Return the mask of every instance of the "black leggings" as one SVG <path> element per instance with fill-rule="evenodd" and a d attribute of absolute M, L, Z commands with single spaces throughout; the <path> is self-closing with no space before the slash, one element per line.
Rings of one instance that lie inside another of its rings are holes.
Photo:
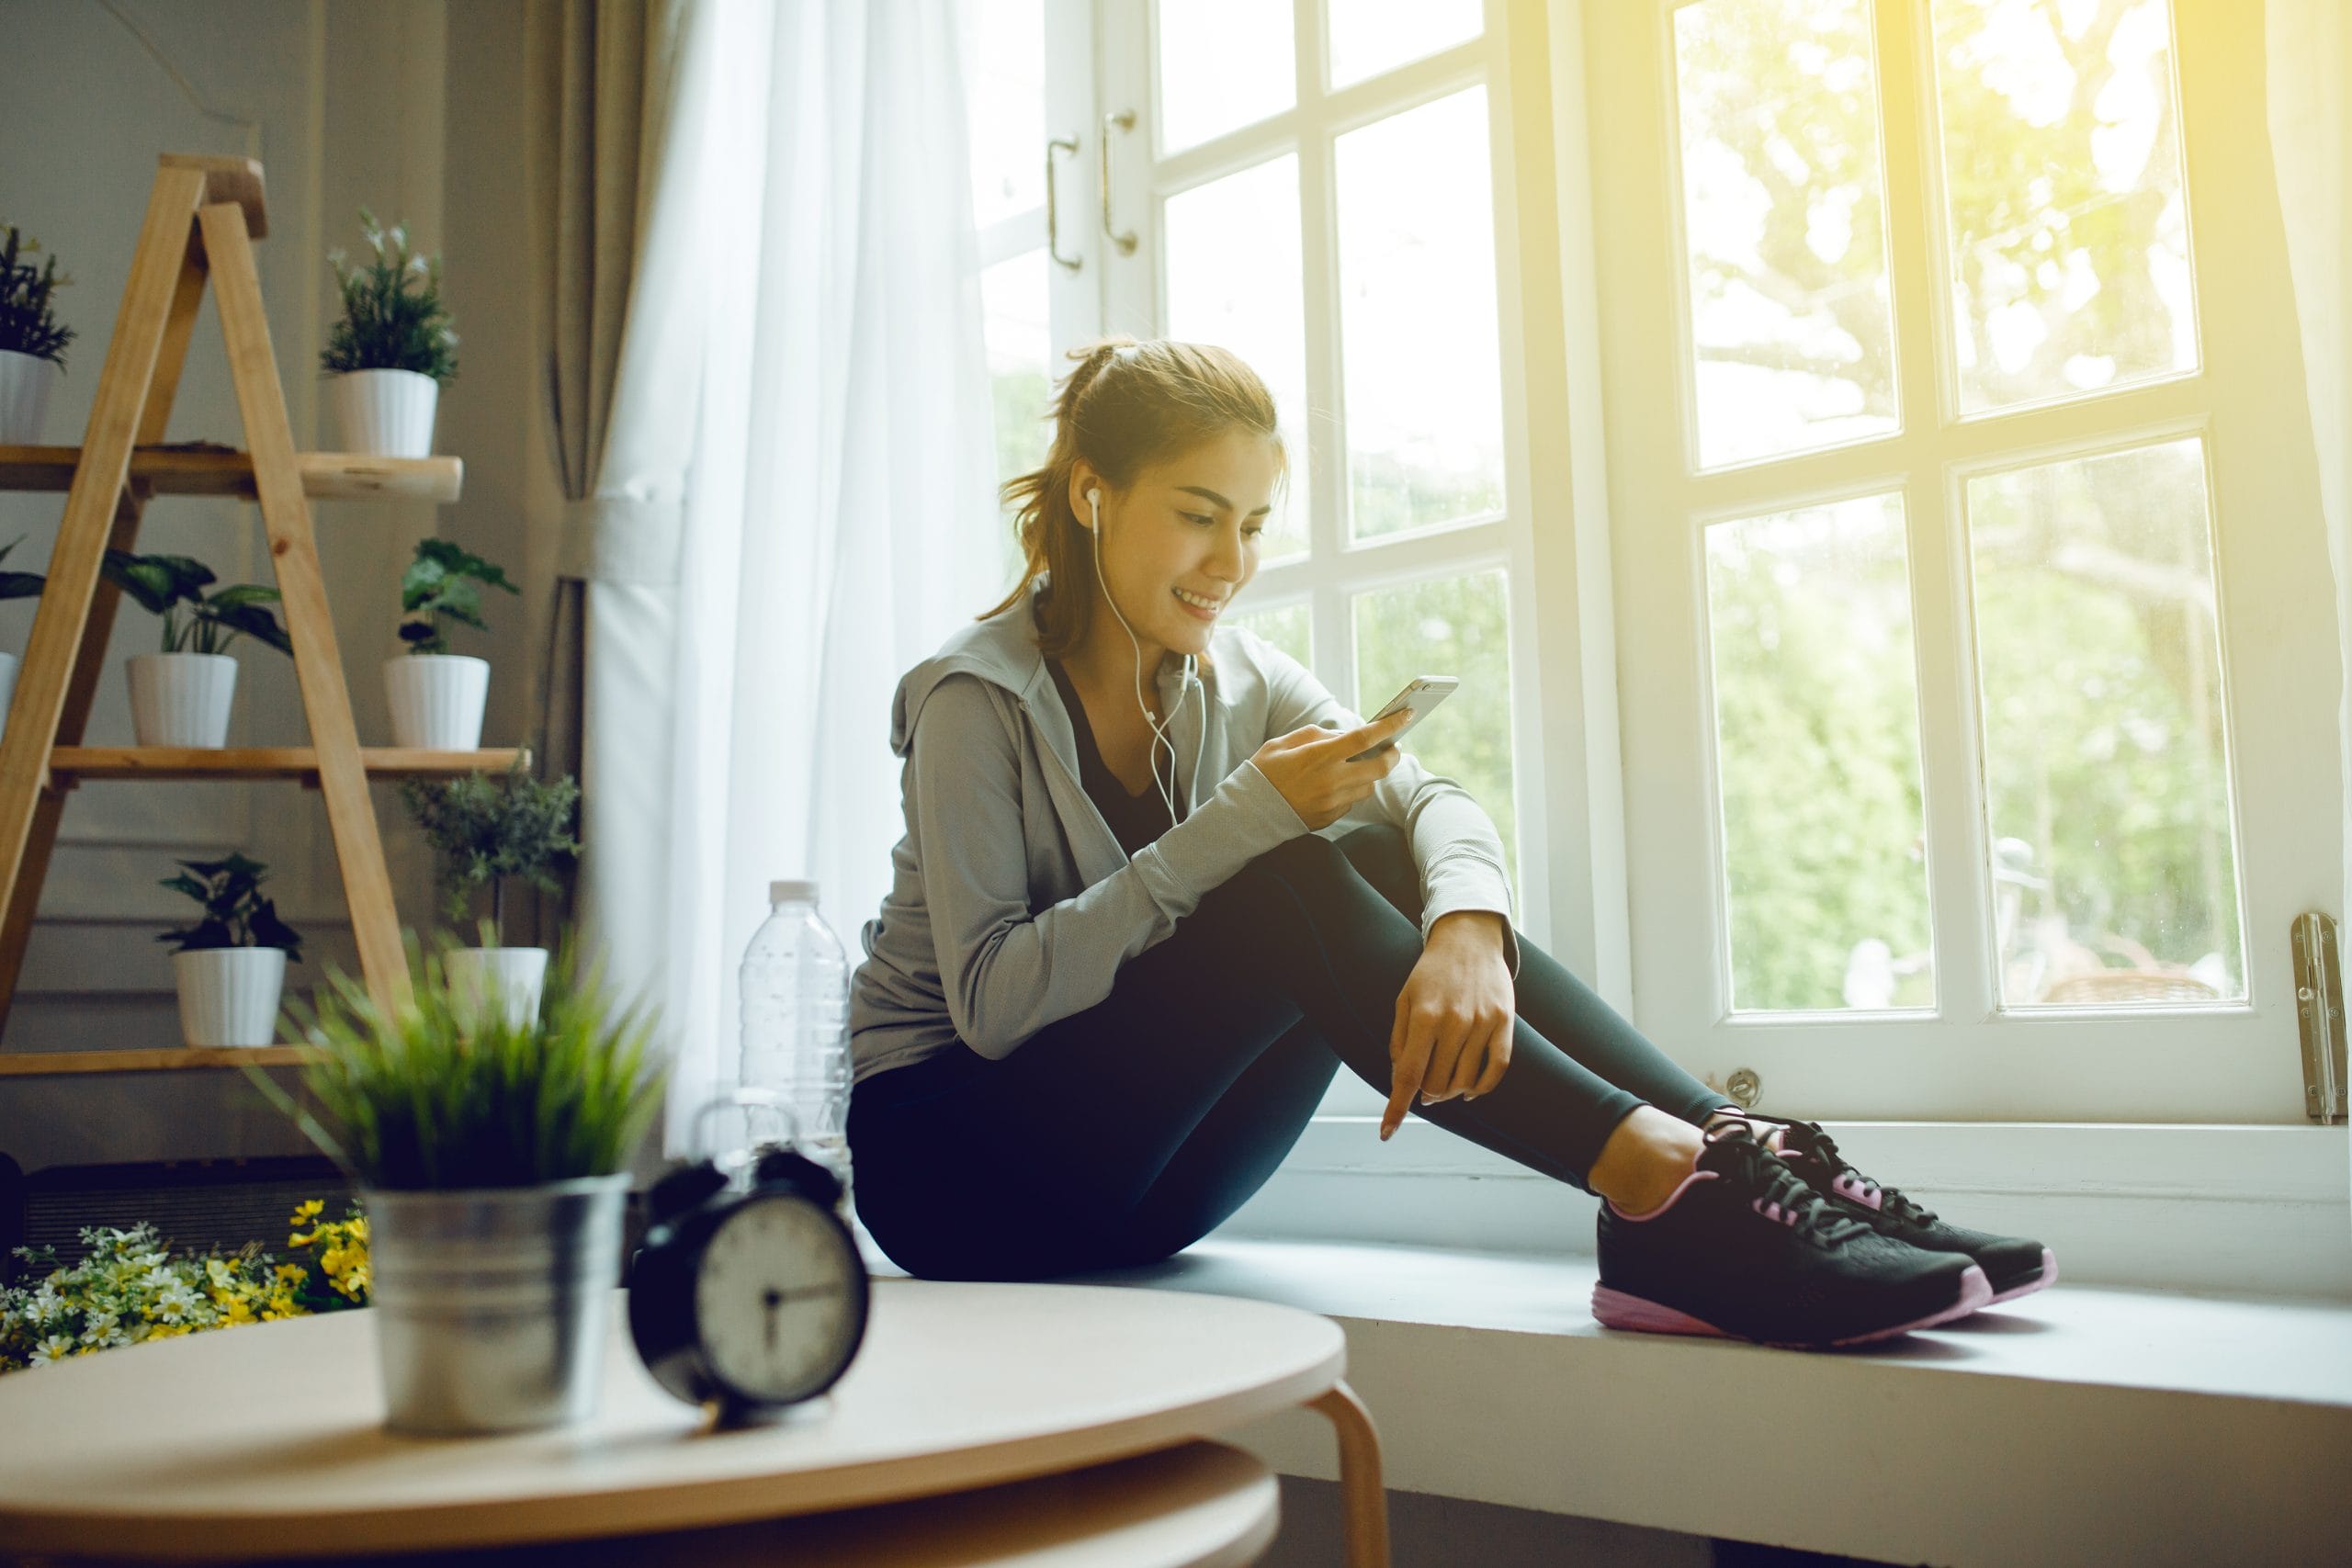
<path fill-rule="evenodd" d="M 1304 835 L 1253 862 L 1204 899 L 1165 941 L 1124 964 L 1102 1002 L 1044 1028 L 1000 1061 L 960 1045 L 857 1084 L 847 1120 L 859 1215 L 883 1250 L 909 1273 L 934 1279 L 1027 1280 L 1153 1262 L 1181 1251 L 1222 1224 L 1267 1180 L 1306 1128 L 1341 1062 L 1386 1099 L 1392 1088 L 1388 1050 L 1395 1002 L 1420 953 L 1418 878 L 1403 835 L 1370 827 L 1337 841 Z M 1615 1125 L 1644 1102 L 1698 1124 L 1727 1101 L 1681 1069 L 1551 956 L 1521 937 L 1513 1057 L 1500 1082 L 1479 1100 L 1414 1104 L 1412 1112 L 1532 1169 L 1578 1188 Z"/>

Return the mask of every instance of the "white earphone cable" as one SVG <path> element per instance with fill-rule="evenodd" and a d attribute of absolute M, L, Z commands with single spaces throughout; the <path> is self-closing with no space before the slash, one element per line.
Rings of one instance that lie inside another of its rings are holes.
<path fill-rule="evenodd" d="M 1169 812 L 1171 827 L 1178 821 L 1172 793 L 1161 781 L 1158 769 L 1159 748 L 1166 744 L 1170 761 L 1170 782 L 1174 781 L 1177 760 L 1174 743 L 1168 738 L 1145 699 L 1141 681 L 1140 645 L 1130 625 L 1125 620 L 1107 585 L 1102 566 L 1099 491 L 1091 487 L 1086 491 L 1093 525 L 1090 530 L 1099 585 L 1114 614 L 1128 636 L 1134 651 L 1135 692 L 1138 707 L 1154 737 L 1149 763 L 1152 784 Z"/>

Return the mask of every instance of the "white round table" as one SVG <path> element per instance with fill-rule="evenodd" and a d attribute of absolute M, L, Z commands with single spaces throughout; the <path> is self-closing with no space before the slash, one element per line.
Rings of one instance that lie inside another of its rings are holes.
<path fill-rule="evenodd" d="M 926 1498 L 1078 1471 L 1188 1444 L 1278 1410 L 1306 1404 L 1333 1421 L 1340 1442 L 1350 1568 L 1385 1568 L 1388 1546 L 1375 1432 L 1344 1379 L 1345 1337 L 1329 1318 L 1274 1303 L 1126 1287 L 948 1282 L 876 1278 L 867 1337 L 854 1367 L 830 1394 L 769 1426 L 719 1432 L 650 1382 L 616 1319 L 598 1416 L 573 1427 L 478 1438 L 413 1438 L 383 1431 L 371 1314 L 362 1311 L 218 1331 L 109 1351 L 0 1378 L 0 1543 L 13 1552 L 192 1562 L 291 1560 L 363 1544 L 371 1554 L 514 1547 L 701 1529 Z M 1220 1483 L 1192 1473 L 1182 1484 L 1239 1499 L 1227 1516 L 1246 1515 L 1250 1478 L 1228 1471 Z"/>

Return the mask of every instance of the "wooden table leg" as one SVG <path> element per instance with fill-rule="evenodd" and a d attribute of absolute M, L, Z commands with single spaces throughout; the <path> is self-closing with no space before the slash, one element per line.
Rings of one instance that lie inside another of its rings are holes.
<path fill-rule="evenodd" d="M 1324 1394 L 1307 1403 L 1332 1422 L 1338 1442 L 1347 1568 L 1390 1568 L 1390 1551 L 1378 1436 L 1368 1411 L 1343 1379 Z"/>

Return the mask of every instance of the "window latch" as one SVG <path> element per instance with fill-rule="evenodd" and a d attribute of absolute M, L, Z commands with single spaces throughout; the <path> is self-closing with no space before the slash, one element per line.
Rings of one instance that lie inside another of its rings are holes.
<path fill-rule="evenodd" d="M 2303 1070 L 2306 1114 L 2315 1122 L 2329 1123 L 2347 1121 L 2346 1046 L 2346 1015 L 2337 922 L 2323 912 L 2308 911 L 2296 918 L 2291 928 L 2291 947 Z"/>

